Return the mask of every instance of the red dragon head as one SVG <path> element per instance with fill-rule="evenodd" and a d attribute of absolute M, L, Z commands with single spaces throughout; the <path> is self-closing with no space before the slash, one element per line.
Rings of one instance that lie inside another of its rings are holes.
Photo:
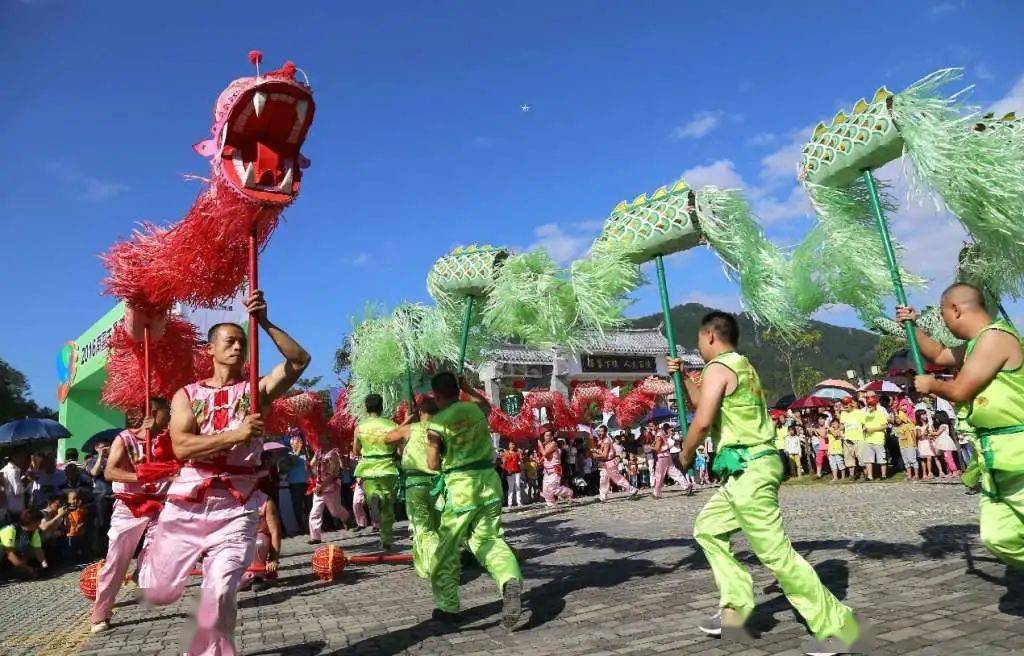
<path fill-rule="evenodd" d="M 223 178 L 232 188 L 243 196 L 264 205 L 287 205 L 298 195 L 303 170 L 310 162 L 299 152 L 313 119 L 314 103 L 309 84 L 296 81 L 295 75 L 298 70 L 292 62 L 287 62 L 278 70 L 260 76 L 258 67 L 263 56 L 257 51 L 251 51 L 248 58 L 257 68 L 257 76 L 236 79 L 220 94 L 214 106 L 213 138 L 196 143 L 193 148 L 198 154 L 211 159 L 215 174 Z"/>

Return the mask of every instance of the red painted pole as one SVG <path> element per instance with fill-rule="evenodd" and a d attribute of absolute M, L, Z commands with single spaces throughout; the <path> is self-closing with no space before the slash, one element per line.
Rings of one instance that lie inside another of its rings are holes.
<path fill-rule="evenodd" d="M 150 326 L 148 322 L 144 326 L 143 330 L 144 354 L 144 385 L 145 401 L 144 405 L 146 418 L 151 417 L 151 387 L 150 354 Z M 148 464 L 152 459 L 152 431 L 147 429 L 145 452 L 145 460 Z"/>
<path fill-rule="evenodd" d="M 254 414 L 261 412 L 261 407 L 259 389 L 259 354 L 258 343 L 259 327 L 254 314 L 250 313 L 249 318 L 248 351 L 250 387 L 250 412 Z M 249 291 L 250 295 L 258 289 L 258 264 L 257 221 L 254 220 L 249 239 Z"/>

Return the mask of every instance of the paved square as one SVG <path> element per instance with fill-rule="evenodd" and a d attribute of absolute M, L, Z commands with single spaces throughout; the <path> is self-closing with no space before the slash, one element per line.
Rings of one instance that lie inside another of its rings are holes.
<path fill-rule="evenodd" d="M 491 579 L 479 570 L 467 570 L 463 590 L 464 624 L 448 629 L 428 621 L 432 607 L 429 586 L 405 566 L 351 566 L 340 581 L 328 586 L 313 579 L 309 566 L 311 548 L 298 538 L 286 541 L 280 585 L 263 593 L 241 593 L 237 640 L 242 653 L 253 656 L 428 654 L 633 655 L 692 653 L 759 655 L 799 653 L 807 633 L 771 578 L 739 539 L 736 546 L 754 571 L 759 603 L 755 617 L 763 636 L 750 644 L 730 644 L 700 636 L 694 624 L 716 610 L 717 597 L 708 567 L 692 537 L 693 517 L 713 491 L 709 490 L 690 498 L 671 492 L 664 500 L 619 498 L 604 504 L 588 502 L 552 511 L 537 507 L 505 515 L 507 537 L 523 558 L 526 615 L 515 633 L 508 635 L 497 625 L 498 597 Z M 877 655 L 955 655 L 1024 653 L 1024 576 L 997 563 L 978 540 L 978 496 L 965 496 L 960 485 L 897 483 L 784 486 L 781 501 L 787 529 L 797 548 L 817 569 L 829 587 L 875 627 Z M 110 633 L 88 636 L 87 605 L 78 591 L 77 572 L 46 581 L 6 584 L 1 591 L 0 654 L 178 654 L 195 585 L 180 604 L 154 611 L 133 603 L 131 591 L 122 593 Z M 346 551 L 373 551 L 370 536 L 341 539 L 329 533 Z"/>

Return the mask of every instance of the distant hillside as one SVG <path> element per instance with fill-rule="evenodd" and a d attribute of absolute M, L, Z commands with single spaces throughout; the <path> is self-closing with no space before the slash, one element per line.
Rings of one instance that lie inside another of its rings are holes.
<path fill-rule="evenodd" d="M 805 367 L 804 379 L 818 371 L 823 378 L 846 378 L 846 371 L 852 369 L 870 374 L 870 368 L 875 362 L 879 336 L 861 329 L 842 327 L 812 320 L 808 330 L 821 332 L 820 346 L 799 359 L 799 366 Z M 746 313 L 738 316 L 741 335 L 739 350 L 749 357 L 758 370 L 770 401 L 774 402 L 779 396 L 792 393 L 788 369 L 778 349 L 763 338 L 763 331 L 756 328 Z M 712 309 L 697 303 L 690 303 L 672 308 L 676 343 L 688 349 L 696 348 L 697 327 L 701 317 Z M 662 313 L 630 320 L 635 327 L 646 328 L 658 326 L 662 321 Z"/>

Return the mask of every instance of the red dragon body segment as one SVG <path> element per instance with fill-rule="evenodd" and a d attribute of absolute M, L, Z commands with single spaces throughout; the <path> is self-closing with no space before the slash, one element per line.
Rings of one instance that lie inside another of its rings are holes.
<path fill-rule="evenodd" d="M 213 108 L 212 138 L 194 144 L 194 151 L 211 160 L 211 179 L 185 218 L 168 228 L 145 223 L 128 238 L 114 245 L 102 258 L 109 274 L 104 281 L 105 293 L 124 299 L 128 308 L 125 326 L 119 326 L 111 340 L 108 376 L 103 395 L 104 403 L 127 410 L 142 407 L 144 398 L 141 326 L 149 325 L 151 333 L 151 387 L 154 394 L 170 395 L 181 385 L 208 374 L 210 363 L 192 327 L 185 329 L 183 321 L 166 317 L 176 302 L 194 306 L 211 306 L 234 296 L 248 273 L 249 237 L 255 228 L 259 249 L 264 247 L 276 226 L 281 212 L 295 199 L 300 189 L 303 169 L 310 164 L 300 151 L 312 122 L 315 107 L 310 87 L 294 79 L 298 69 L 289 61 L 280 69 L 266 74 L 236 79 L 220 94 Z M 257 66 L 262 57 L 257 51 L 250 53 L 250 62 Z"/>

